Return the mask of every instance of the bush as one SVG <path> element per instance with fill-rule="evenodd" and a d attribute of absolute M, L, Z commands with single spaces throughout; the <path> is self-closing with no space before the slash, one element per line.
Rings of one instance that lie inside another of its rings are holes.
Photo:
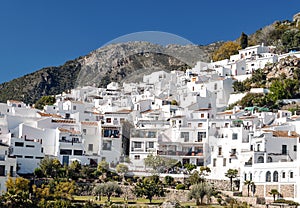
<path fill-rule="evenodd" d="M 185 190 L 186 186 L 183 184 L 177 184 L 176 187 L 177 190 Z"/>
<path fill-rule="evenodd" d="M 279 199 L 278 199 L 274 202 L 277 203 L 284 203 L 290 205 L 297 205 L 297 206 L 300 204 L 291 200 Z"/>
<path fill-rule="evenodd" d="M 233 196 L 237 196 L 241 197 L 242 196 L 242 192 L 233 192 Z"/>
<path fill-rule="evenodd" d="M 265 198 L 263 197 L 257 197 L 256 199 L 256 203 L 259 204 L 265 204 L 266 202 Z"/>

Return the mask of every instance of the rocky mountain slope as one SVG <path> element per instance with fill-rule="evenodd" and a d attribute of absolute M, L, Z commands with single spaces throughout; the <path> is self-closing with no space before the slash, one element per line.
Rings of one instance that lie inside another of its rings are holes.
<path fill-rule="evenodd" d="M 108 45 L 91 52 L 87 56 L 82 56 L 74 60 L 68 61 L 62 66 L 44 68 L 35 72 L 2 84 L 0 86 L 0 102 L 6 102 L 7 99 L 14 99 L 23 101 L 27 103 L 33 103 L 42 96 L 58 94 L 77 86 L 92 85 L 104 87 L 112 81 L 122 82 L 137 81 L 141 80 L 144 74 L 148 74 L 154 71 L 161 70 L 169 71 L 174 70 L 182 70 L 194 65 L 198 60 L 207 61 L 211 60 L 211 54 L 219 47 L 221 43 L 216 43 L 205 46 L 189 45 L 185 46 L 177 45 L 173 45 L 163 46 L 146 42 L 128 42 Z"/>

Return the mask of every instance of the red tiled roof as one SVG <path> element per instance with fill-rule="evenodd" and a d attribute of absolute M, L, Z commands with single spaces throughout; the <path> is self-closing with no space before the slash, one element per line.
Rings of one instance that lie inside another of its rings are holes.
<path fill-rule="evenodd" d="M 44 113 L 42 112 L 38 112 L 38 114 L 39 114 L 43 117 L 51 117 L 58 118 L 62 118 L 62 116 L 60 115 L 54 114 Z"/>
<path fill-rule="evenodd" d="M 59 128 L 60 133 L 61 132 L 75 134 L 79 134 L 82 132 L 73 130 L 63 128 Z"/>

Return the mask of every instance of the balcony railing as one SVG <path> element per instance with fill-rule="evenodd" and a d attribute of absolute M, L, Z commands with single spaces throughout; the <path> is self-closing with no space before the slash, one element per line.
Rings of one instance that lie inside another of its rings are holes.
<path fill-rule="evenodd" d="M 76 141 L 72 140 L 74 141 L 70 140 L 59 140 L 59 142 L 68 143 L 83 143 L 79 140 L 74 140 Z"/>
<path fill-rule="evenodd" d="M 158 151 L 158 153 L 157 151 L 158 155 L 163 155 L 178 156 L 203 156 L 203 153 L 199 152 L 198 153 L 196 152 L 192 152 L 176 151 Z"/>

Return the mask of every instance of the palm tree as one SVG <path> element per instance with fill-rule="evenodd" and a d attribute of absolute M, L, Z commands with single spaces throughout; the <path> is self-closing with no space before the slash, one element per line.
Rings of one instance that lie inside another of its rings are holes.
<path fill-rule="evenodd" d="M 233 191 L 233 178 L 236 178 L 238 173 L 238 170 L 236 169 L 228 169 L 228 170 L 225 174 L 225 176 L 229 178 L 230 180 L 231 191 Z"/>
<path fill-rule="evenodd" d="M 277 189 L 270 189 L 272 190 L 268 193 L 273 196 L 273 199 L 275 203 L 276 195 L 279 195 L 280 194 Z"/>
<path fill-rule="evenodd" d="M 245 180 L 244 183 L 244 185 L 247 185 L 247 195 L 249 198 L 250 186 L 252 183 L 252 181 L 250 180 Z"/>

